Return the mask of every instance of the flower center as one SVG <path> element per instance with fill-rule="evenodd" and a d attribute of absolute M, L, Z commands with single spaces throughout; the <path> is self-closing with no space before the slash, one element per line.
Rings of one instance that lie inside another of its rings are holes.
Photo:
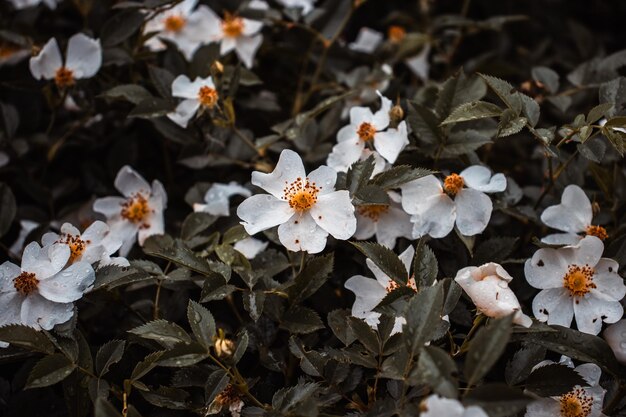
<path fill-rule="evenodd" d="M 395 25 L 393 25 L 388 28 L 388 37 L 391 42 L 396 43 L 397 43 L 403 40 L 406 35 L 406 31 L 403 27 Z"/>
<path fill-rule="evenodd" d="M 198 93 L 198 99 L 202 105 L 210 109 L 214 107 L 218 100 L 218 95 L 217 91 L 213 88 L 206 86 L 202 86 Z"/>
<path fill-rule="evenodd" d="M 82 254 L 86 248 L 86 245 L 91 242 L 88 240 L 83 240 L 78 236 L 67 234 L 61 236 L 57 243 L 62 243 L 68 245 L 71 251 L 69 260 L 68 261 L 69 263 L 73 263 L 82 256 Z"/>
<path fill-rule="evenodd" d="M 383 204 L 375 204 L 373 205 L 365 205 L 357 207 L 357 211 L 360 215 L 368 218 L 376 222 L 379 220 L 380 216 L 386 214 L 389 210 L 389 205 Z"/>
<path fill-rule="evenodd" d="M 164 24 L 165 30 L 169 32 L 177 33 L 181 31 L 185 27 L 186 23 L 186 19 L 182 15 L 177 14 L 171 15 L 164 19 Z"/>
<path fill-rule="evenodd" d="M 357 133 L 360 139 L 365 142 L 373 140 L 376 133 L 376 128 L 370 123 L 365 122 L 361 124 L 357 130 Z"/>
<path fill-rule="evenodd" d="M 561 396 L 560 399 L 560 413 L 561 417 L 587 417 L 591 412 L 593 400 L 592 398 L 586 395 L 584 390 L 579 387 L 568 393 Z"/>
<path fill-rule="evenodd" d="M 601 226 L 597 226 L 591 225 L 587 227 L 586 232 L 587 235 L 598 237 L 599 239 L 604 240 L 608 238 L 608 234 L 605 228 Z"/>
<path fill-rule="evenodd" d="M 454 173 L 447 176 L 444 180 L 444 185 L 443 187 L 445 192 L 452 196 L 454 196 L 463 188 L 464 184 L 464 179 L 459 175 Z"/>
<path fill-rule="evenodd" d="M 75 82 L 72 70 L 68 69 L 65 67 L 60 67 L 56 72 L 54 80 L 56 84 L 59 89 L 63 89 L 72 86 Z"/>
<path fill-rule="evenodd" d="M 20 275 L 13 279 L 13 283 L 14 287 L 20 294 L 24 295 L 28 295 L 37 289 L 39 281 L 34 273 L 22 272 Z"/>
<path fill-rule="evenodd" d="M 122 204 L 121 217 L 133 223 L 139 223 L 143 222 L 146 218 L 153 210 L 150 209 L 147 199 L 140 193 L 136 193 L 128 199 Z"/>
<path fill-rule="evenodd" d="M 234 38 L 238 37 L 242 34 L 244 27 L 244 23 L 243 19 L 233 14 L 226 12 L 222 24 L 222 29 L 225 36 Z"/>
<path fill-rule="evenodd" d="M 569 265 L 568 272 L 564 277 L 563 286 L 570 291 L 570 296 L 579 297 L 583 296 L 596 286 L 593 282 L 593 276 L 596 272 L 592 268 L 587 265 L 583 266 L 573 265 Z"/>
<path fill-rule="evenodd" d="M 389 293 L 396 289 L 400 287 L 400 286 L 396 281 L 392 280 L 390 280 L 386 288 L 387 293 Z M 414 277 L 410 277 L 407 282 L 406 286 L 410 288 L 414 291 L 417 292 L 417 288 L 416 283 Z"/>
<path fill-rule="evenodd" d="M 322 187 L 318 187 L 314 182 L 310 182 L 308 178 L 303 179 L 299 177 L 289 185 L 286 181 L 286 185 L 284 189 L 284 198 L 288 201 L 291 208 L 297 211 L 303 212 L 311 208 L 317 201 L 317 195 Z"/>

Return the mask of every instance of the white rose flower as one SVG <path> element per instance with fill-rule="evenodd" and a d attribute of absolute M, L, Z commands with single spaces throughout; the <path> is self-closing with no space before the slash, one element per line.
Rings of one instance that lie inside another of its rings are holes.
<path fill-rule="evenodd" d="M 10 247 L 9 249 L 13 254 L 18 255 L 21 253 L 28 235 L 38 227 L 41 225 L 35 221 L 27 220 L 20 220 L 20 230 L 17 238 Z"/>
<path fill-rule="evenodd" d="M 347 118 L 352 107 L 371 103 L 379 99 L 378 92 L 383 92 L 389 87 L 389 80 L 393 74 L 393 68 L 387 64 L 383 64 L 378 68 L 371 70 L 365 66 L 360 66 L 352 70 L 348 73 L 337 73 L 337 79 L 346 85 L 351 89 L 359 91 L 359 94 L 353 94 L 345 99 L 345 104 L 342 110 L 341 117 L 342 120 Z M 379 156 L 380 160 L 384 158 Z"/>
<path fill-rule="evenodd" d="M 350 196 L 347 190 L 334 191 L 337 174 L 334 170 L 326 166 L 321 166 L 307 176 L 301 159 L 298 154 L 290 150 L 283 150 L 274 171 L 269 174 L 258 172 L 252 172 L 252 184 L 260 187 L 271 194 L 252 195 L 239 205 L 237 212 L 248 234 L 252 235 L 278 225 L 278 234 L 280 242 L 290 251 L 306 251 L 310 253 L 319 253 L 325 248 L 328 234 L 339 240 L 349 239 L 356 231 L 356 220 Z"/>
<path fill-rule="evenodd" d="M 400 204 L 401 197 L 398 193 L 392 192 L 388 192 L 391 204 L 364 205 L 356 207 L 357 228 L 354 237 L 360 240 L 365 240 L 375 236 L 378 243 L 392 249 L 395 247 L 396 241 L 399 237 L 404 237 L 408 239 L 412 239 L 410 216 L 403 210 Z"/>
<path fill-rule="evenodd" d="M 492 203 L 490 199 L 485 193 L 503 192 L 506 188 L 506 177 L 499 173 L 492 176 L 491 171 L 486 167 L 475 165 L 467 168 L 459 174 L 452 173 L 446 177 L 442 184 L 433 174 L 407 183 L 401 186 L 402 194 L 402 206 L 406 212 L 412 215 L 411 220 L 414 224 L 413 231 L 414 237 L 421 237 L 427 234 L 434 238 L 442 238 L 449 234 L 454 227 L 455 223 L 460 233 L 465 236 L 472 236 L 480 233 L 486 228 L 492 213 Z"/>
<path fill-rule="evenodd" d="M 530 327 L 532 324 L 532 319 L 523 313 L 519 302 L 513 291 L 509 288 L 508 283 L 513 279 L 503 267 L 496 263 L 488 263 L 478 267 L 471 266 L 459 270 L 456 275 L 455 280 L 464 290 L 472 300 L 478 310 L 488 317 L 497 318 L 515 314 L 513 322 L 525 327 Z"/>
<path fill-rule="evenodd" d="M 137 239 L 142 246 L 147 237 L 157 234 L 163 234 L 164 230 L 163 212 L 167 204 L 167 197 L 164 187 L 158 180 L 154 180 L 151 187 L 138 173 L 128 166 L 123 166 L 115 178 L 115 186 L 125 197 L 104 197 L 94 201 L 93 210 L 102 214 L 106 217 L 112 236 L 124 242 L 120 249 L 120 255 L 125 257 Z"/>
<path fill-rule="evenodd" d="M 356 275 L 348 279 L 344 285 L 346 289 L 352 291 L 356 297 L 352 309 L 352 316 L 363 319 L 374 329 L 379 323 L 380 313 L 372 311 L 384 298 L 387 294 L 399 286 L 398 284 L 388 276 L 368 258 L 365 262 L 374 275 L 375 279 L 370 278 L 360 275 Z M 406 269 L 407 273 L 407 286 L 416 291 L 417 289 L 414 277 L 409 276 L 411 265 L 415 252 L 413 247 L 409 246 L 399 257 Z M 392 333 L 394 334 L 402 331 L 402 327 L 406 322 L 405 317 L 397 317 L 394 326 Z"/>
<path fill-rule="evenodd" d="M 607 327 L 603 334 L 604 338 L 613 351 L 618 361 L 623 364 L 626 364 L 626 319 L 623 319 Z"/>
<path fill-rule="evenodd" d="M 345 173 L 352 164 L 362 158 L 367 144 L 371 145 L 377 153 L 390 163 L 394 163 L 401 151 L 409 144 L 406 121 L 402 121 L 396 129 L 388 128 L 390 121 L 389 112 L 392 106 L 391 101 L 379 93 L 382 103 L 381 107 L 375 114 L 367 107 L 354 107 L 350 109 L 350 124 L 340 129 L 337 135 L 338 142 L 328 156 L 327 163 L 331 168 Z"/>
<path fill-rule="evenodd" d="M 618 263 L 611 259 L 601 257 L 603 252 L 604 246 L 601 240 L 594 236 L 587 236 L 574 246 L 568 246 L 557 249 L 547 248 L 539 249 L 525 264 L 525 276 L 530 285 L 541 290 L 533 300 L 533 313 L 538 320 L 552 324 L 569 327 L 574 316 L 579 331 L 596 335 L 600 332 L 603 322 L 614 323 L 623 317 L 623 308 L 619 301 L 626 295 L 626 287 L 618 273 Z"/>
<path fill-rule="evenodd" d="M 217 216 L 230 216 L 229 199 L 234 195 L 239 195 L 245 197 L 251 197 L 251 192 L 246 188 L 233 181 L 228 184 L 215 183 L 206 191 L 204 198 L 205 204 L 194 204 L 193 208 L 195 212 L 205 212 Z"/>
<path fill-rule="evenodd" d="M 252 259 L 261 252 L 265 250 L 270 242 L 264 242 L 258 239 L 249 237 L 236 242 L 233 246 L 233 250 L 234 249 L 242 254 L 248 259 Z"/>
<path fill-rule="evenodd" d="M 206 29 L 211 40 L 220 43 L 220 54 L 223 56 L 234 50 L 240 59 L 247 68 L 252 68 L 254 57 L 262 42 L 263 36 L 259 33 L 263 26 L 262 22 L 240 17 L 235 14 L 225 13 L 224 19 L 219 18 L 212 10 L 208 9 L 206 13 L 207 24 Z M 263 10 L 268 9 L 268 5 L 264 1 L 256 0 L 252 0 L 247 6 L 252 9 Z"/>
<path fill-rule="evenodd" d="M 590 363 L 586 363 L 574 368 L 573 362 L 568 358 L 563 356 L 559 363 L 574 369 L 589 385 L 584 387 L 576 386 L 569 392 L 560 396 L 556 396 L 539 400 L 528 405 L 526 410 L 525 417 L 546 417 L 550 416 L 569 417 L 606 417 L 602 412 L 603 401 L 606 391 L 599 384 L 601 374 L 601 370 L 597 365 Z M 533 371 L 540 367 L 556 363 L 548 360 L 540 363 L 533 367 Z"/>
<path fill-rule="evenodd" d="M 110 256 L 120 248 L 123 242 L 118 237 L 111 233 L 108 225 L 101 221 L 95 221 L 81 234 L 79 230 L 70 223 L 64 223 L 61 227 L 60 234 L 49 232 L 43 235 L 42 239 L 42 243 L 44 247 L 56 244 L 62 244 L 67 245 L 70 249 L 70 257 L 68 262 L 72 264 L 76 262 L 83 261 L 92 264 L 98 262 L 102 266 L 112 263 L 128 267 L 129 263 L 125 258 L 111 258 Z"/>
<path fill-rule="evenodd" d="M 84 79 L 92 77 L 97 73 L 101 66 L 102 62 L 102 48 L 98 39 L 93 39 L 81 33 L 73 35 L 69 40 L 66 53 L 66 58 L 64 63 L 59 47 L 55 38 L 51 38 L 44 46 L 38 54 L 30 59 L 30 70 L 34 78 L 41 79 L 54 80 L 59 89 L 64 89 L 73 86 L 77 79 Z"/>
<path fill-rule="evenodd" d="M 377 31 L 366 27 L 362 27 L 359 32 L 355 41 L 349 44 L 348 48 L 355 51 L 364 53 L 369 54 L 373 53 L 384 40 L 384 35 Z"/>
<path fill-rule="evenodd" d="M 82 261 L 76 262 L 64 269 L 71 255 L 70 249 L 67 245 L 55 244 L 47 247 L 41 248 L 37 242 L 31 242 L 24 250 L 21 267 L 7 261 L 0 266 L 0 326 L 11 324 L 21 324 L 39 329 L 49 330 L 56 325 L 67 321 L 73 316 L 73 302 L 81 298 L 86 290 L 95 280 L 95 274 L 91 264 Z"/>
<path fill-rule="evenodd" d="M 483 409 L 477 406 L 470 406 L 466 408 L 457 400 L 453 399 L 444 398 L 437 395 L 433 394 L 423 400 L 420 404 L 420 417 L 488 417 L 488 416 Z"/>
<path fill-rule="evenodd" d="M 62 0 L 9 0 L 15 9 L 23 9 L 31 7 L 37 6 L 42 3 L 46 5 L 49 8 L 54 10 L 58 3 Z"/>
<path fill-rule="evenodd" d="M 303 16 L 308 14 L 313 10 L 316 0 L 277 0 L 277 2 L 288 8 L 296 8 L 300 9 Z"/>
<path fill-rule="evenodd" d="M 203 78 L 197 77 L 193 82 L 185 75 L 180 75 L 172 82 L 172 96 L 185 99 L 177 105 L 175 111 L 168 113 L 167 117 L 182 127 L 186 128 L 190 119 L 200 110 L 212 110 L 216 105 L 219 98 L 218 93 L 213 82 L 212 77 Z"/>
<path fill-rule="evenodd" d="M 541 239 L 542 242 L 549 244 L 576 245 L 583 237 L 581 234 L 596 236 L 602 240 L 606 239 L 608 235 L 604 227 L 591 224 L 593 215 L 593 211 L 590 201 L 582 189 L 576 185 L 568 185 L 564 190 L 562 195 L 560 204 L 551 206 L 546 208 L 541 215 L 541 219 L 543 223 L 552 228 L 562 231 L 565 233 L 551 234 Z"/>
<path fill-rule="evenodd" d="M 210 20 L 210 10 L 207 6 L 201 5 L 195 10 L 194 9 L 199 0 L 185 0 L 172 7 L 167 9 L 162 12 L 157 14 L 146 23 L 143 34 L 153 33 L 157 34 L 148 39 L 144 44 L 152 51 L 160 51 L 166 49 L 166 45 L 162 40 L 170 41 L 175 44 L 188 61 L 191 61 L 195 52 L 204 44 L 210 43 L 211 39 L 207 32 L 207 28 L 213 23 Z"/>

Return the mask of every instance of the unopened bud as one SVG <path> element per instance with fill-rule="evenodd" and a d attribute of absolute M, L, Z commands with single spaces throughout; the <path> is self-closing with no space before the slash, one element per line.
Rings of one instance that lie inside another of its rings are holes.
<path fill-rule="evenodd" d="M 38 56 L 41 51 L 42 48 L 36 45 L 33 45 L 31 48 L 31 56 L 36 57 L 34 56 Z"/>
<path fill-rule="evenodd" d="M 231 340 L 226 338 L 225 334 L 223 329 L 219 329 L 218 334 L 214 338 L 214 347 L 216 354 L 219 358 L 226 358 L 232 356 L 235 350 L 235 343 Z"/>
<path fill-rule="evenodd" d="M 403 120 L 404 116 L 404 111 L 400 105 L 396 104 L 391 108 L 389 112 L 390 122 L 390 126 L 393 128 L 397 128 L 398 124 Z"/>
<path fill-rule="evenodd" d="M 211 66 L 211 72 L 216 75 L 221 75 L 224 71 L 224 67 L 222 63 L 219 61 L 217 60 L 213 62 Z"/>

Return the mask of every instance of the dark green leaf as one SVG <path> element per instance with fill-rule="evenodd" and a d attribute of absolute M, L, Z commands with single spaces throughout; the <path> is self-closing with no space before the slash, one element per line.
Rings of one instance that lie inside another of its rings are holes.
<path fill-rule="evenodd" d="M 420 142 L 432 145 L 442 142 L 443 134 L 439 125 L 440 120 L 438 118 L 431 110 L 415 102 L 409 102 L 407 122 L 417 137 Z"/>
<path fill-rule="evenodd" d="M 215 321 L 211 313 L 205 308 L 205 307 L 190 299 L 187 310 L 187 317 L 192 331 L 197 341 L 208 350 L 213 344 L 213 339 L 216 333 L 216 326 Z"/>
<path fill-rule="evenodd" d="M 413 261 L 412 269 L 417 288 L 430 287 L 436 280 L 438 273 L 438 266 L 437 259 L 434 253 L 427 244 L 425 244 L 422 238 L 416 246 L 416 250 Z"/>
<path fill-rule="evenodd" d="M 178 265 L 186 267 L 194 271 L 208 276 L 214 274 L 206 260 L 198 257 L 179 240 L 174 240 L 170 237 L 165 235 L 152 235 L 144 243 L 143 249 L 146 254 L 165 259 Z"/>
<path fill-rule="evenodd" d="M 208 353 L 205 347 L 197 343 L 193 343 L 189 344 L 178 344 L 162 354 L 157 362 L 158 366 L 169 367 L 189 367 L 207 358 L 208 358 Z"/>
<path fill-rule="evenodd" d="M 101 376 L 107 373 L 111 365 L 115 364 L 121 360 L 124 352 L 125 345 L 125 341 L 119 340 L 112 340 L 103 345 L 98 351 L 96 357 L 96 375 Z"/>
<path fill-rule="evenodd" d="M 372 183 L 386 190 L 397 188 L 402 185 L 410 181 L 424 177 L 435 173 L 436 172 L 423 168 L 413 168 L 408 165 L 399 165 L 391 168 L 376 175 L 372 180 Z"/>
<path fill-rule="evenodd" d="M 487 88 L 483 80 L 476 76 L 466 77 L 462 71 L 444 82 L 438 96 L 436 104 L 436 111 L 440 119 L 445 119 L 453 109 L 464 103 L 475 101 L 479 100 L 485 96 Z"/>
<path fill-rule="evenodd" d="M 374 169 L 374 157 L 370 155 L 367 159 L 353 163 L 347 171 L 346 184 L 348 191 L 350 191 L 350 195 L 354 195 L 357 191 L 367 184 L 371 176 Z"/>
<path fill-rule="evenodd" d="M 466 406 L 473 405 L 481 407 L 487 412 L 490 417 L 510 417 L 517 416 L 519 412 L 525 409 L 527 405 L 535 399 L 526 395 L 521 391 L 503 384 L 485 384 L 475 388 L 466 397 L 464 403 Z"/>
<path fill-rule="evenodd" d="M 532 368 L 542 360 L 544 359 L 546 352 L 546 348 L 537 344 L 529 343 L 525 343 L 523 347 L 514 354 L 512 359 L 507 364 L 505 371 L 505 376 L 506 382 L 510 385 L 516 385 L 522 382 L 530 375 Z"/>
<path fill-rule="evenodd" d="M 230 379 L 227 373 L 222 369 L 217 369 L 209 375 L 206 381 L 205 388 L 205 404 L 209 404 L 225 389 L 228 384 Z"/>
<path fill-rule="evenodd" d="M 332 311 L 328 314 L 327 319 L 329 326 L 337 338 L 341 341 L 347 346 L 351 344 L 356 338 L 350 327 L 348 323 L 348 319 L 351 315 L 350 311 L 348 310 L 337 309 Z"/>
<path fill-rule="evenodd" d="M 122 417 L 122 414 L 110 403 L 104 398 L 98 397 L 94 403 L 94 417 Z"/>
<path fill-rule="evenodd" d="M 472 259 L 472 265 L 478 266 L 490 262 L 500 263 L 505 260 L 513 251 L 518 240 L 518 238 L 510 237 L 495 237 L 487 240 L 478 245 Z"/>
<path fill-rule="evenodd" d="M 154 320 L 143 325 L 128 331 L 128 332 L 146 339 L 154 340 L 166 348 L 170 349 L 175 345 L 179 343 L 191 343 L 191 339 L 184 329 L 174 323 L 169 322 L 165 320 Z"/>
<path fill-rule="evenodd" d="M 553 70 L 547 67 L 538 66 L 533 68 L 531 72 L 533 79 L 543 84 L 549 93 L 554 94 L 558 92 L 559 86 L 559 75 Z"/>
<path fill-rule="evenodd" d="M 246 310 L 250 315 L 254 322 L 258 321 L 264 309 L 265 295 L 264 291 L 246 291 L 243 295 L 243 303 Z"/>
<path fill-rule="evenodd" d="M 451 114 L 440 124 L 443 125 L 486 118 L 495 117 L 500 116 L 503 110 L 498 106 L 489 102 L 479 101 L 467 103 L 462 104 L 453 110 Z"/>
<path fill-rule="evenodd" d="M 408 272 L 399 257 L 390 249 L 377 243 L 365 242 L 350 242 L 354 246 L 377 266 L 392 280 L 402 285 L 406 285 L 408 278 Z"/>
<path fill-rule="evenodd" d="M 175 76 L 170 72 L 167 69 L 152 65 L 148 66 L 149 76 L 154 86 L 161 97 L 166 98 L 171 98 L 171 86 L 175 78 Z"/>
<path fill-rule="evenodd" d="M 332 253 L 327 255 L 315 257 L 309 260 L 301 272 L 296 277 L 292 286 L 287 289 L 289 296 L 290 304 L 298 304 L 312 295 L 326 282 L 333 270 L 334 257 Z"/>
<path fill-rule="evenodd" d="M 129 38 L 131 36 L 139 29 L 142 24 L 144 19 L 144 15 L 141 11 L 135 10 L 127 10 L 116 14 L 107 20 L 102 27 L 100 37 L 103 48 L 117 45 Z"/>
<path fill-rule="evenodd" d="M 154 279 L 154 277 L 143 270 L 131 267 L 122 267 L 115 265 L 107 265 L 96 269 L 96 279 L 92 288 L 95 290 L 104 288 L 109 290 L 119 286 L 141 281 Z"/>
<path fill-rule="evenodd" d="M 473 386 L 486 375 L 499 358 L 504 351 L 511 335 L 511 331 L 513 315 L 498 319 L 492 319 L 487 326 L 481 328 L 470 342 L 470 345 L 465 364 L 464 373 L 468 382 L 468 386 Z"/>
<path fill-rule="evenodd" d="M 555 363 L 542 366 L 533 371 L 528 378 L 525 385 L 526 390 L 530 391 L 542 397 L 557 396 L 564 394 L 572 390 L 576 385 L 581 386 L 586 386 L 589 384 L 574 369 L 564 365 Z"/>
<path fill-rule="evenodd" d="M 151 93 L 143 87 L 139 85 L 133 84 L 122 84 L 114 87 L 106 91 L 99 96 L 110 101 L 118 99 L 122 99 L 134 104 L 137 105 L 143 101 L 152 97 Z"/>
<path fill-rule="evenodd" d="M 34 366 L 29 375 L 25 387 L 26 389 L 50 386 L 62 381 L 72 373 L 76 366 L 64 355 L 60 353 L 56 353 L 43 358 Z"/>
<path fill-rule="evenodd" d="M 307 307 L 294 305 L 284 313 L 280 327 L 296 334 L 305 334 L 313 332 L 322 328 L 324 328 L 323 324 L 317 313 L 313 310 Z"/>
<path fill-rule="evenodd" d="M 150 354 L 145 357 L 143 361 L 137 363 L 131 375 L 131 380 L 135 381 L 139 379 L 157 366 L 158 364 L 157 362 L 164 353 L 163 351 L 158 351 Z"/>
<path fill-rule="evenodd" d="M 423 384 L 431 387 L 434 392 L 444 397 L 453 398 L 457 395 L 458 389 L 458 384 L 456 378 L 458 371 L 454 361 L 447 352 L 435 346 L 427 346 L 422 349 L 419 355 L 418 363 L 409 376 L 409 380 L 412 385 Z"/>
<path fill-rule="evenodd" d="M 9 343 L 14 346 L 38 352 L 50 354 L 55 351 L 54 345 L 43 332 L 38 331 L 34 328 L 22 325 L 13 324 L 0 327 L 0 340 Z"/>
<path fill-rule="evenodd" d="M 16 203 L 15 198 L 10 188 L 4 183 L 0 183 L 0 238 L 9 230 L 16 214 Z"/>
<path fill-rule="evenodd" d="M 428 342 L 432 341 L 437 331 L 442 315 L 443 299 L 444 301 L 443 285 L 439 283 L 434 286 L 426 288 L 413 297 L 409 302 L 405 312 L 406 324 L 403 330 L 403 335 L 406 344 L 412 356 L 417 352 Z"/>
<path fill-rule="evenodd" d="M 348 322 L 353 334 L 356 336 L 356 340 L 362 343 L 365 347 L 368 350 L 376 355 L 380 352 L 381 349 L 378 337 L 376 333 L 364 320 L 354 317 L 349 317 Z"/>

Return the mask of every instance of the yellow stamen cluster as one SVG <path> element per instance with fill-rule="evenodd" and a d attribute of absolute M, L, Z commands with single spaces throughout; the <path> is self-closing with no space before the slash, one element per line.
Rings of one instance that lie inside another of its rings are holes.
<path fill-rule="evenodd" d="M 357 134 L 362 141 L 366 142 L 371 141 L 373 140 L 376 133 L 376 128 L 370 123 L 364 122 L 358 127 L 357 132 Z"/>
<path fill-rule="evenodd" d="M 149 214 L 154 211 L 149 207 L 148 201 L 142 194 L 136 193 L 125 201 L 122 205 L 121 213 L 121 217 L 133 223 L 142 223 L 145 221 Z M 145 224 L 142 226 L 147 227 Z"/>
<path fill-rule="evenodd" d="M 573 265 L 569 265 L 568 271 L 563 280 L 563 286 L 570 291 L 570 296 L 577 297 L 582 297 L 597 286 L 593 281 L 593 276 L 595 273 L 594 269 L 587 265 L 583 266 Z"/>
<path fill-rule="evenodd" d="M 604 240 L 608 238 L 608 234 L 605 228 L 601 226 L 597 226 L 591 225 L 587 227 L 586 232 L 587 235 L 598 237 L 599 239 Z"/>
<path fill-rule="evenodd" d="M 70 257 L 68 262 L 71 263 L 75 262 L 82 254 L 86 248 L 86 245 L 91 242 L 88 240 L 83 240 L 78 236 L 73 235 L 69 234 L 65 234 L 60 236 L 60 238 L 55 242 L 60 243 L 67 244 L 71 251 Z"/>
<path fill-rule="evenodd" d="M 233 38 L 239 37 L 243 33 L 244 27 L 244 23 L 243 19 L 233 14 L 226 12 L 222 24 L 222 30 L 225 36 Z"/>
<path fill-rule="evenodd" d="M 181 31 L 185 27 L 186 23 L 186 19 L 181 15 L 176 14 L 166 17 L 163 23 L 165 30 L 169 32 L 177 33 Z"/>
<path fill-rule="evenodd" d="M 31 293 L 37 289 L 39 281 L 34 273 L 22 272 L 20 275 L 13 279 L 13 284 L 16 291 L 25 296 L 29 295 Z"/>
<path fill-rule="evenodd" d="M 368 218 L 375 222 L 379 220 L 380 216 L 386 214 L 389 210 L 389 205 L 383 204 L 377 204 L 375 205 L 365 205 L 357 207 L 357 211 L 360 215 Z"/>
<path fill-rule="evenodd" d="M 310 182 L 308 178 L 303 179 L 299 177 L 290 184 L 285 181 L 286 185 L 284 188 L 284 199 L 288 201 L 291 208 L 297 211 L 302 212 L 311 208 L 317 201 L 317 195 L 322 187 L 318 187 L 314 182 Z"/>
<path fill-rule="evenodd" d="M 71 86 L 75 84 L 75 80 L 74 78 L 73 71 L 64 67 L 60 67 L 56 72 L 54 80 L 55 80 L 55 83 L 59 89 L 64 89 Z"/>
<path fill-rule="evenodd" d="M 217 104 L 218 98 L 218 94 L 215 89 L 208 86 L 202 86 L 199 90 L 198 95 L 198 99 L 201 104 L 205 107 L 211 109 Z"/>
<path fill-rule="evenodd" d="M 390 280 L 386 288 L 387 293 L 389 293 L 398 288 L 400 285 L 396 282 L 394 280 Z M 414 291 L 417 292 L 417 288 L 416 283 L 414 277 L 410 277 L 405 285 L 410 288 Z"/>
<path fill-rule="evenodd" d="M 586 395 L 585 391 L 581 388 L 577 388 L 560 397 L 560 417 L 588 417 L 592 410 L 593 398 Z"/>
<path fill-rule="evenodd" d="M 393 25 L 388 28 L 388 37 L 391 42 L 396 43 L 400 42 L 404 39 L 406 35 L 406 31 L 403 27 L 395 25 Z"/>
<path fill-rule="evenodd" d="M 464 186 L 464 179 L 459 175 L 454 173 L 447 176 L 444 180 L 444 185 L 443 187 L 445 192 L 451 196 L 455 196 Z"/>

